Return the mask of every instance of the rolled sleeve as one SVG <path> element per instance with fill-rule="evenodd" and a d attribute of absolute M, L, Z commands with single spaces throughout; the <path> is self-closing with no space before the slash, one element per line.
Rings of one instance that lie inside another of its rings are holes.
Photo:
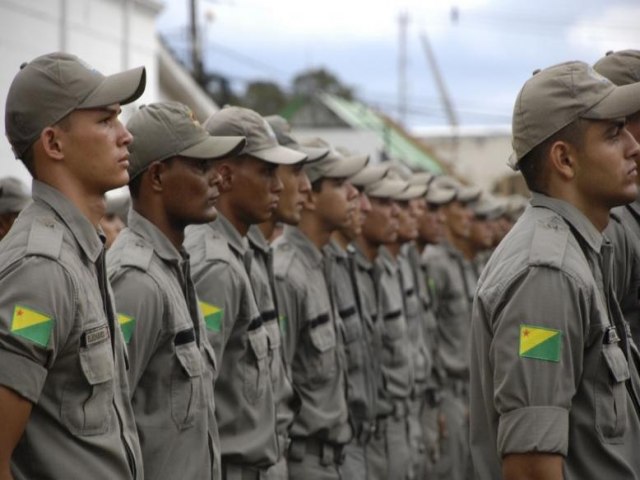
<path fill-rule="evenodd" d="M 562 454 L 566 456 L 568 448 L 569 416 L 569 411 L 563 408 L 550 406 L 531 406 L 517 409 L 502 415 L 499 419 L 497 437 L 498 451 L 501 456 L 516 453 L 539 452 Z"/>
<path fill-rule="evenodd" d="M 15 353 L 9 352 L 4 350 L 0 350 L 0 377 L 0 385 L 10 388 L 23 397 L 33 403 L 37 403 L 39 398 L 47 376 L 47 369 L 42 366 L 35 363 L 30 359 Z"/>

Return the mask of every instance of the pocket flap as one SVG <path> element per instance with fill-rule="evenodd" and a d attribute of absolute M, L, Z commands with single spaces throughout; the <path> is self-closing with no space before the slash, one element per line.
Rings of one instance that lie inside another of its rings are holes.
<path fill-rule="evenodd" d="M 200 352 L 196 346 L 195 342 L 185 343 L 187 344 L 176 345 L 175 348 L 176 356 L 185 373 L 190 377 L 196 377 L 202 375 L 202 358 Z"/>
<path fill-rule="evenodd" d="M 264 324 L 268 334 L 270 349 L 274 351 L 279 349 L 281 344 L 280 329 L 279 325 L 277 320 L 272 320 L 265 323 Z"/>
<path fill-rule="evenodd" d="M 326 315 L 327 321 L 325 322 L 311 324 L 309 333 L 312 344 L 321 352 L 325 352 L 335 347 L 336 340 L 335 337 L 335 332 L 329 319 Z"/>
<path fill-rule="evenodd" d="M 631 377 L 627 360 L 621 348 L 614 344 L 615 345 L 605 345 L 603 348 L 603 354 L 607 365 L 615 381 L 619 383 L 627 380 Z"/>
<path fill-rule="evenodd" d="M 259 329 L 250 330 L 247 332 L 249 343 L 254 354 L 258 361 L 265 359 L 268 355 L 268 348 L 269 350 L 267 333 L 265 328 L 257 328 Z"/>
<path fill-rule="evenodd" d="M 114 363 L 110 341 L 103 341 L 100 343 L 87 347 L 83 347 L 80 351 L 80 363 L 85 376 L 89 384 L 94 385 L 100 384 L 113 379 L 114 373 Z"/>

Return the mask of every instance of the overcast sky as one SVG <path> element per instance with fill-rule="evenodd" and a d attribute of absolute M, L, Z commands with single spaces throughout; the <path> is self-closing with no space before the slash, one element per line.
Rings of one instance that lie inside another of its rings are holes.
<path fill-rule="evenodd" d="M 438 93 L 422 47 L 421 34 L 428 36 L 462 125 L 509 124 L 512 105 L 519 88 L 535 69 L 567 60 L 578 59 L 593 63 L 608 50 L 640 48 L 640 2 L 636 0 L 536 0 L 532 2 L 517 0 L 405 0 L 397 1 L 311 0 L 199 0 L 207 67 L 230 77 L 240 89 L 250 80 L 271 79 L 287 86 L 294 75 L 305 68 L 324 66 L 336 73 L 343 82 L 354 87 L 358 97 L 393 114 L 398 114 L 398 16 L 404 10 L 410 17 L 407 32 L 408 54 L 407 76 L 408 122 L 412 126 L 446 124 Z M 186 51 L 187 0 L 165 0 L 166 7 L 158 20 L 160 29 L 179 50 Z M 452 20 L 452 7 L 458 11 L 457 21 Z"/>

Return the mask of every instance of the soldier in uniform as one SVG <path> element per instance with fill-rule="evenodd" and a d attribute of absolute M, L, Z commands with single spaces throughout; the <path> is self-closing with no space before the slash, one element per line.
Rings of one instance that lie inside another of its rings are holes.
<path fill-rule="evenodd" d="M 640 147 L 623 123 L 625 116 L 640 111 L 640 84 L 617 87 L 583 62 L 566 62 L 534 73 L 519 92 L 513 112 L 513 165 L 520 170 L 533 195 L 530 206 L 491 257 L 480 279 L 473 309 L 471 360 L 471 443 L 474 467 L 478 480 L 531 479 L 640 478 L 640 457 L 636 451 L 640 440 L 639 379 L 634 347 L 612 289 L 612 244 L 602 233 L 608 223 L 610 208 L 633 201 L 638 192 L 636 163 Z"/>
<path fill-rule="evenodd" d="M 614 275 L 616 292 L 622 312 L 630 326 L 635 345 L 640 345 L 640 194 L 632 203 L 612 209 L 611 220 L 605 232 L 614 245 Z M 640 50 L 625 50 L 617 52 L 609 52 L 594 65 L 595 70 L 619 86 L 631 84 L 640 81 Z M 626 127 L 636 140 L 640 143 L 640 111 L 633 113 L 626 118 Z M 640 176 L 636 181 L 640 183 Z"/>
<path fill-rule="evenodd" d="M 130 401 L 126 375 L 126 351 L 106 275 L 104 241 L 98 226 L 105 209 L 104 193 L 128 183 L 128 149 L 133 137 L 118 119 L 121 106 L 139 98 L 145 88 L 145 70 L 141 67 L 105 77 L 72 54 L 51 53 L 24 64 L 12 82 L 7 96 L 5 117 L 6 133 L 14 152 L 33 176 L 33 203 L 24 209 L 3 241 L 0 256 L 0 452 L 0 477 L 15 480 L 88 478 L 106 480 L 144 478 L 139 442 Z"/>
<path fill-rule="evenodd" d="M 0 180 L 0 240 L 5 237 L 19 214 L 30 202 L 31 198 L 24 184 L 18 179 L 14 177 L 5 177 Z"/>
<path fill-rule="evenodd" d="M 283 319 L 283 336 L 285 357 L 291 371 L 293 384 L 301 399 L 301 408 L 295 417 L 290 431 L 291 439 L 288 460 L 289 478 L 303 480 L 338 479 L 343 447 L 350 439 L 352 434 L 348 421 L 344 363 L 342 356 L 342 344 L 339 332 L 337 305 L 327 285 L 333 276 L 327 271 L 330 265 L 322 253 L 322 248 L 329 242 L 332 231 L 347 225 L 357 191 L 346 179 L 364 168 L 364 161 L 359 157 L 345 158 L 332 148 L 330 153 L 322 159 L 305 165 L 305 171 L 313 187 L 305 201 L 298 226 L 285 225 L 283 234 L 274 243 L 275 254 L 274 263 L 278 307 Z M 317 139 L 302 144 L 308 146 L 328 148 L 328 144 Z"/>
<path fill-rule="evenodd" d="M 371 347 L 370 337 L 373 325 L 365 324 L 361 312 L 361 301 L 355 281 L 354 262 L 354 247 L 350 244 L 361 232 L 363 222 L 370 210 L 370 203 L 363 188 L 380 180 L 387 174 L 389 167 L 384 165 L 367 166 L 348 180 L 358 191 L 358 196 L 355 200 L 350 223 L 333 232 L 331 240 L 324 248 L 324 253 L 332 271 L 332 275 L 329 286 L 339 314 L 339 329 L 344 346 L 347 381 L 347 395 L 350 422 L 354 436 L 345 447 L 345 460 L 340 470 L 342 477 L 357 480 L 365 480 L 369 478 L 367 470 L 366 450 L 375 426 L 375 403 L 377 383 L 376 370 L 372 368 L 374 362 L 373 357 L 378 354 Z"/>
<path fill-rule="evenodd" d="M 364 221 L 361 235 L 353 242 L 355 253 L 355 273 L 364 324 L 372 326 L 370 350 L 378 354 L 371 360 L 376 372 L 376 388 L 375 407 L 376 423 L 373 435 L 367 446 L 367 466 L 369 478 L 384 480 L 391 478 L 404 479 L 409 471 L 410 463 L 407 426 L 408 400 L 411 389 L 410 356 L 408 350 L 407 327 L 403 312 L 402 295 L 396 268 L 390 253 L 382 246 L 397 240 L 399 208 L 392 197 L 406 189 L 407 183 L 396 179 L 384 178 L 379 181 L 365 187 L 364 191 L 371 203 L 371 210 Z"/>
<path fill-rule="evenodd" d="M 307 156 L 304 160 L 294 164 L 278 166 L 276 173 L 282 185 L 278 203 L 270 219 L 259 225 L 252 225 L 249 230 L 247 236 L 253 255 L 253 260 L 251 264 L 250 277 L 257 299 L 257 304 L 269 336 L 270 357 L 270 366 L 276 402 L 277 429 L 279 452 L 279 457 L 275 465 L 269 468 L 264 477 L 268 480 L 288 480 L 287 457 L 289 445 L 289 431 L 295 414 L 299 408 L 300 401 L 293 389 L 290 373 L 284 360 L 278 311 L 276 303 L 274 270 L 273 269 L 273 251 L 263 231 L 271 238 L 276 221 L 295 225 L 299 221 L 302 204 L 310 189 L 310 184 L 303 169 L 305 162 L 315 161 L 329 154 L 329 150 L 302 147 L 290 134 L 288 123 L 281 116 L 264 117 L 275 132 L 279 145 L 298 151 Z"/>
<path fill-rule="evenodd" d="M 258 306 L 258 297 L 250 280 L 253 258 L 246 236 L 250 226 L 270 219 L 277 204 L 282 185 L 276 175 L 278 164 L 296 164 L 305 159 L 306 155 L 278 145 L 274 133 L 265 120 L 253 110 L 237 107 L 226 107 L 207 119 L 205 127 L 210 134 L 216 136 L 245 136 L 248 142 L 239 157 L 216 161 L 216 169 L 222 178 L 217 208 L 219 212 L 217 219 L 206 225 L 189 227 L 185 244 L 191 256 L 192 270 L 210 338 L 219 361 L 219 376 L 215 385 L 215 402 L 222 449 L 222 473 L 225 480 L 262 478 L 267 470 L 280 456 L 276 428 L 276 402 L 271 370 L 270 336 Z"/>
<path fill-rule="evenodd" d="M 119 320 L 129 351 L 129 382 L 147 479 L 220 479 L 220 446 L 214 412 L 213 385 L 215 369 L 215 355 L 208 340 L 190 272 L 188 255 L 182 246 L 185 226 L 213 221 L 216 216 L 215 204 L 220 178 L 213 167 L 214 159 L 231 156 L 244 146 L 244 137 L 211 137 L 194 119 L 190 109 L 175 101 L 142 106 L 128 121 L 127 127 L 135 139 L 130 151 L 129 184 L 133 205 L 129 215 L 128 228 L 121 233 L 108 254 L 109 277 L 114 291 Z"/>
<path fill-rule="evenodd" d="M 439 244 L 427 250 L 423 258 L 428 277 L 437 298 L 435 315 L 438 327 L 438 363 L 444 376 L 441 380 L 442 392 L 439 413 L 444 421 L 446 434 L 441 438 L 441 453 L 436 469 L 439 478 L 461 480 L 467 477 L 470 469 L 468 443 L 468 358 L 471 309 L 477 278 L 472 260 L 468 255 L 467 245 L 473 216 L 471 205 L 481 193 L 478 188 L 465 186 L 450 177 L 440 177 L 434 183 L 439 188 L 450 189 L 456 192 L 455 199 L 442 207 L 445 219 L 445 239 Z"/>
<path fill-rule="evenodd" d="M 455 199 L 456 190 L 438 187 L 433 178 L 424 178 L 428 188 L 425 198 L 425 207 L 418 216 L 417 223 L 418 235 L 415 242 L 409 246 L 409 252 L 410 264 L 413 268 L 419 295 L 422 301 L 424 312 L 423 324 L 424 332 L 425 350 L 429 355 L 430 365 L 426 366 L 427 373 L 425 399 L 425 404 L 422 410 L 421 421 L 426 451 L 425 466 L 425 478 L 436 478 L 435 467 L 439 460 L 440 454 L 440 442 L 448 434 L 444 430 L 444 417 L 440 415 L 441 383 L 445 376 L 439 362 L 438 343 L 438 325 L 435 315 L 437 298 L 432 287 L 429 283 L 426 266 L 423 260 L 427 247 L 438 245 L 445 237 L 444 217 L 442 207 Z M 414 178 L 414 182 L 419 180 Z"/>

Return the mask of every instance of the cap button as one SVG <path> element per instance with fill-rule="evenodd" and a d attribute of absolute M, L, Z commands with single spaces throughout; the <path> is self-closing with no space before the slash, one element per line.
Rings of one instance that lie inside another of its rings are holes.
<path fill-rule="evenodd" d="M 538 69 L 536 69 L 532 72 L 532 76 L 534 76 L 542 71 L 541 70 L 539 67 Z"/>
<path fill-rule="evenodd" d="M 614 51 L 612 50 L 608 51 L 607 51 L 605 55 L 606 56 L 608 56 L 614 53 Z"/>
<path fill-rule="evenodd" d="M 20 70 L 21 70 L 27 66 L 28 64 L 28 62 L 23 62 L 20 66 Z"/>

